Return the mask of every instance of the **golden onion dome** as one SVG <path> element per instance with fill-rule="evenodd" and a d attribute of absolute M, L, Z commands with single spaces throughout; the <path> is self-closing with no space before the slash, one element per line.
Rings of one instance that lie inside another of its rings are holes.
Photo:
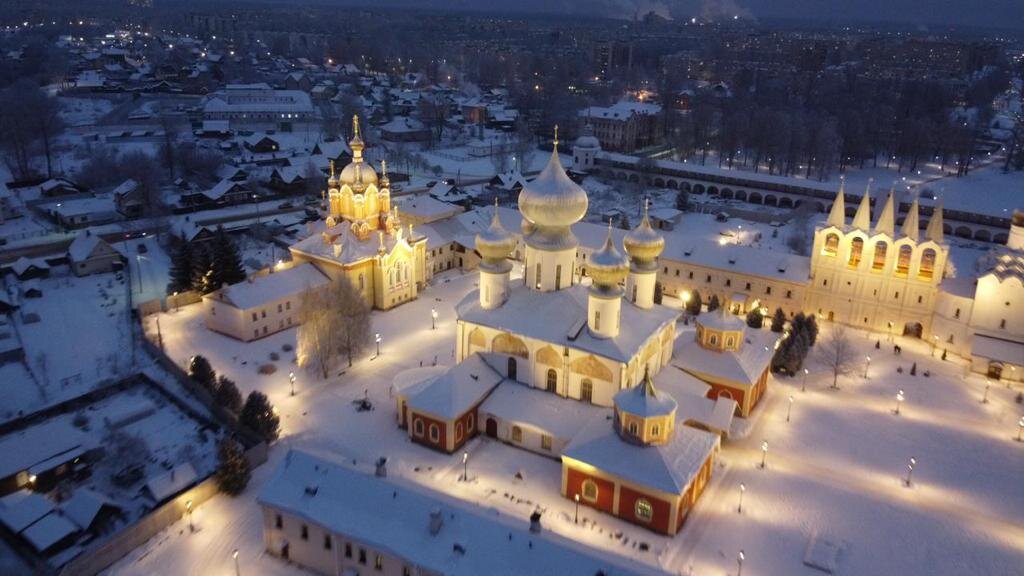
<path fill-rule="evenodd" d="M 664 238 L 653 229 L 649 220 L 647 204 L 645 202 L 643 217 L 639 225 L 626 234 L 623 241 L 624 247 L 631 258 L 640 263 L 652 263 L 663 251 L 665 244 Z"/>
<path fill-rule="evenodd" d="M 358 184 L 365 186 L 372 184 L 377 184 L 378 180 L 377 173 L 371 165 L 363 162 L 354 160 L 341 171 L 339 178 L 340 184 L 348 184 L 354 187 Z"/>
<path fill-rule="evenodd" d="M 628 272 L 629 262 L 625 255 L 618 251 L 615 247 L 612 235 L 611 223 L 609 221 L 608 234 L 604 246 L 590 257 L 587 262 L 587 272 L 593 279 L 594 284 L 600 286 L 615 286 L 625 279 Z"/>
<path fill-rule="evenodd" d="M 557 149 L 557 130 L 555 144 L 547 165 L 535 179 L 525 185 L 520 193 L 518 201 L 520 211 L 529 222 L 537 226 L 551 228 L 568 227 L 582 219 L 588 209 L 588 198 L 585 190 L 569 178 L 559 160 Z"/>
<path fill-rule="evenodd" d="M 506 259 L 515 248 L 517 241 L 516 237 L 504 228 L 501 224 L 498 211 L 497 202 L 495 202 L 494 210 L 491 222 L 488 228 L 478 233 L 475 238 L 476 249 L 484 259 L 494 261 Z"/>

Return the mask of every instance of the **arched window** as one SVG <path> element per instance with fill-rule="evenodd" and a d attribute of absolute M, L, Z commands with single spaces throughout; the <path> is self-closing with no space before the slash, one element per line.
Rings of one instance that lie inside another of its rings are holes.
<path fill-rule="evenodd" d="M 638 436 L 638 424 L 634 421 L 633 421 L 629 423 L 628 428 L 629 433 L 634 436 Z"/>
<path fill-rule="evenodd" d="M 885 265 L 888 245 L 886 241 L 877 241 L 874 248 L 872 267 L 872 271 L 879 271 L 883 270 Z"/>
<path fill-rule="evenodd" d="M 829 233 L 826 237 L 823 247 L 822 254 L 829 256 L 835 256 L 837 253 L 839 241 L 839 235 L 835 233 Z"/>
<path fill-rule="evenodd" d="M 522 443 L 522 429 L 518 426 L 513 426 L 511 432 L 511 437 L 513 442 L 518 443 Z"/>
<path fill-rule="evenodd" d="M 363 273 L 360 273 L 358 279 L 359 290 L 361 291 L 365 290 L 365 278 Z"/>
<path fill-rule="evenodd" d="M 922 253 L 919 269 L 919 278 L 924 279 L 930 279 L 933 277 L 936 258 L 936 251 L 931 248 L 927 248 Z"/>
<path fill-rule="evenodd" d="M 726 347 L 731 349 L 734 345 L 734 339 L 733 337 L 729 337 L 727 338 L 726 339 Z"/>
<path fill-rule="evenodd" d="M 582 497 L 586 500 L 592 502 L 596 501 L 598 498 L 598 486 L 593 480 L 587 479 L 582 482 Z"/>
<path fill-rule="evenodd" d="M 562 264 L 556 265 L 555 282 L 555 291 L 560 289 L 562 270 Z"/>
<path fill-rule="evenodd" d="M 509 357 L 507 362 L 507 366 L 508 378 L 513 380 L 517 379 L 517 360 L 513 357 Z"/>
<path fill-rule="evenodd" d="M 414 434 L 418 437 L 422 437 L 424 433 L 424 424 L 421 419 L 417 418 L 414 422 Z"/>
<path fill-rule="evenodd" d="M 656 424 L 651 426 L 651 436 L 657 438 L 660 434 L 660 427 Z"/>
<path fill-rule="evenodd" d="M 431 441 L 435 443 L 439 442 L 439 428 L 437 424 L 431 424 L 429 427 L 429 436 Z"/>
<path fill-rule="evenodd" d="M 475 421 L 474 414 L 470 413 L 466 419 L 466 425 L 467 431 L 471 436 L 475 428 Z"/>
<path fill-rule="evenodd" d="M 537 289 L 541 289 L 542 275 L 542 270 L 541 263 L 537 263 L 535 270 L 535 285 Z"/>
<path fill-rule="evenodd" d="M 546 376 L 546 387 L 547 391 L 555 393 L 557 388 L 557 372 L 553 369 L 548 369 Z"/>
<path fill-rule="evenodd" d="M 912 249 L 910 245 L 903 244 L 899 249 L 896 270 L 897 275 L 906 276 L 909 272 L 912 253 Z"/>
<path fill-rule="evenodd" d="M 593 403 L 593 385 L 591 379 L 584 379 L 581 383 L 581 400 L 589 403 Z"/>
<path fill-rule="evenodd" d="M 653 508 L 650 502 L 645 499 L 638 499 L 635 504 L 635 510 L 634 510 L 636 518 L 642 521 L 647 522 L 651 521 L 653 514 Z"/>
<path fill-rule="evenodd" d="M 860 238 L 854 238 L 851 243 L 848 264 L 849 267 L 854 268 L 860 265 L 864 246 L 864 241 Z"/>
<path fill-rule="evenodd" d="M 455 441 L 458 442 L 462 440 L 464 433 L 464 428 L 462 422 L 458 422 L 456 425 L 455 436 Z"/>
<path fill-rule="evenodd" d="M 709 339 L 709 341 L 710 345 L 715 346 L 718 344 L 718 337 L 716 334 L 712 334 Z"/>

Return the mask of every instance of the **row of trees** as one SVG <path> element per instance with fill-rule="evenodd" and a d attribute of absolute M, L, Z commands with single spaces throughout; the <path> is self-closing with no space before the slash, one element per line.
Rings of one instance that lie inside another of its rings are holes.
<path fill-rule="evenodd" d="M 328 378 L 330 369 L 342 358 L 346 358 L 348 366 L 352 366 L 354 357 L 361 353 L 369 343 L 371 327 L 370 310 L 361 293 L 345 278 L 339 278 L 321 289 L 307 290 L 303 295 L 300 310 L 301 323 L 298 330 L 299 361 L 301 366 L 311 372 L 317 373 L 323 378 Z"/>
<path fill-rule="evenodd" d="M 171 260 L 170 281 L 167 287 L 167 295 L 192 290 L 206 294 L 227 285 L 235 284 L 244 280 L 246 275 L 238 248 L 221 226 L 217 231 L 212 240 L 206 245 L 193 244 L 182 236 L 175 237 Z"/>
<path fill-rule="evenodd" d="M 12 175 L 17 179 L 27 179 L 39 174 L 33 161 L 40 153 L 45 159 L 45 175 L 50 178 L 55 174 L 54 158 L 54 143 L 64 126 L 59 114 L 59 106 L 57 100 L 48 96 L 33 80 L 25 78 L 17 81 L 0 91 L 0 134 L 4 134 L 0 140 L 0 144 L 4 151 L 4 159 Z"/>
<path fill-rule="evenodd" d="M 772 371 L 795 375 L 800 371 L 809 352 L 816 342 L 819 330 L 816 319 L 813 314 L 806 315 L 801 312 L 795 315 L 791 321 L 789 333 L 782 341 L 772 358 L 771 367 Z M 785 325 L 785 314 L 779 307 L 774 314 L 771 328 L 773 332 L 783 332 Z"/>

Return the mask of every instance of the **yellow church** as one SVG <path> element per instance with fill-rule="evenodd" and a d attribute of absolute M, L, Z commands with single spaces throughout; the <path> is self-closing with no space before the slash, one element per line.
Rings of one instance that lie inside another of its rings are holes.
<path fill-rule="evenodd" d="M 363 157 L 365 144 L 361 136 L 359 118 L 353 116 L 353 137 L 349 142 L 353 160 L 337 174 L 332 163 L 326 196 L 327 218 L 311 226 L 306 237 L 288 248 L 295 263 L 311 262 L 333 280 L 344 277 L 362 294 L 368 305 L 378 309 L 387 309 L 415 299 L 427 280 L 426 271 L 427 238 L 423 235 L 417 235 L 411 223 L 403 227 L 397 207 L 391 207 L 390 186 L 385 162 L 381 161 L 381 175 Z"/>

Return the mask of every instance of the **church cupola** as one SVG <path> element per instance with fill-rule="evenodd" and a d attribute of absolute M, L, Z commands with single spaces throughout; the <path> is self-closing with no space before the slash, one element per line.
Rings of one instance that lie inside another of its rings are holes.
<path fill-rule="evenodd" d="M 620 284 L 625 278 L 629 269 L 629 263 L 626 257 L 615 248 L 610 221 L 604 247 L 592 254 L 588 262 L 588 273 L 594 281 L 589 289 L 588 306 L 588 327 L 594 336 L 600 338 L 614 338 L 619 334 L 622 294 Z"/>
<path fill-rule="evenodd" d="M 573 148 L 573 169 L 577 172 L 582 173 L 586 173 L 594 168 L 596 157 L 601 150 L 600 143 L 593 133 L 593 128 L 588 120 L 580 135 L 575 142 Z"/>
<path fill-rule="evenodd" d="M 666 393 L 657 390 L 650 377 L 649 372 L 645 372 L 644 378 L 639 385 L 619 391 L 614 397 L 615 413 L 614 425 L 620 437 L 629 442 L 642 445 L 653 445 L 664 444 L 670 441 L 674 431 L 677 407 L 677 401 Z"/>
<path fill-rule="evenodd" d="M 578 240 L 572 232 L 571 226 L 583 218 L 587 210 L 588 200 L 586 192 L 569 178 L 561 164 L 557 150 L 557 130 L 556 126 L 554 145 L 549 162 L 536 178 L 525 185 L 519 195 L 518 204 L 523 217 L 523 233 L 526 246 L 524 265 L 524 282 L 532 289 L 543 291 L 555 291 L 572 286 Z"/>
<path fill-rule="evenodd" d="M 650 223 L 648 213 L 648 204 L 645 200 L 642 220 L 638 226 L 626 234 L 623 241 L 624 247 L 630 259 L 630 268 L 626 283 L 627 298 L 638 307 L 648 309 L 654 305 L 654 297 L 657 274 L 657 259 L 665 247 L 665 239 L 654 230 Z"/>
<path fill-rule="evenodd" d="M 505 229 L 500 222 L 497 203 L 496 201 L 490 226 L 476 235 L 475 240 L 476 250 L 480 253 L 482 260 L 479 266 L 480 270 L 480 282 L 479 295 L 481 308 L 492 309 L 500 306 L 507 300 L 509 288 L 509 279 L 512 265 L 508 258 L 517 245 L 517 238 Z"/>
<path fill-rule="evenodd" d="M 740 318 L 727 312 L 725 308 L 721 306 L 718 310 L 698 316 L 696 320 L 696 338 L 700 346 L 706 349 L 723 352 L 728 351 L 740 351 L 744 338 L 745 322 Z"/>

